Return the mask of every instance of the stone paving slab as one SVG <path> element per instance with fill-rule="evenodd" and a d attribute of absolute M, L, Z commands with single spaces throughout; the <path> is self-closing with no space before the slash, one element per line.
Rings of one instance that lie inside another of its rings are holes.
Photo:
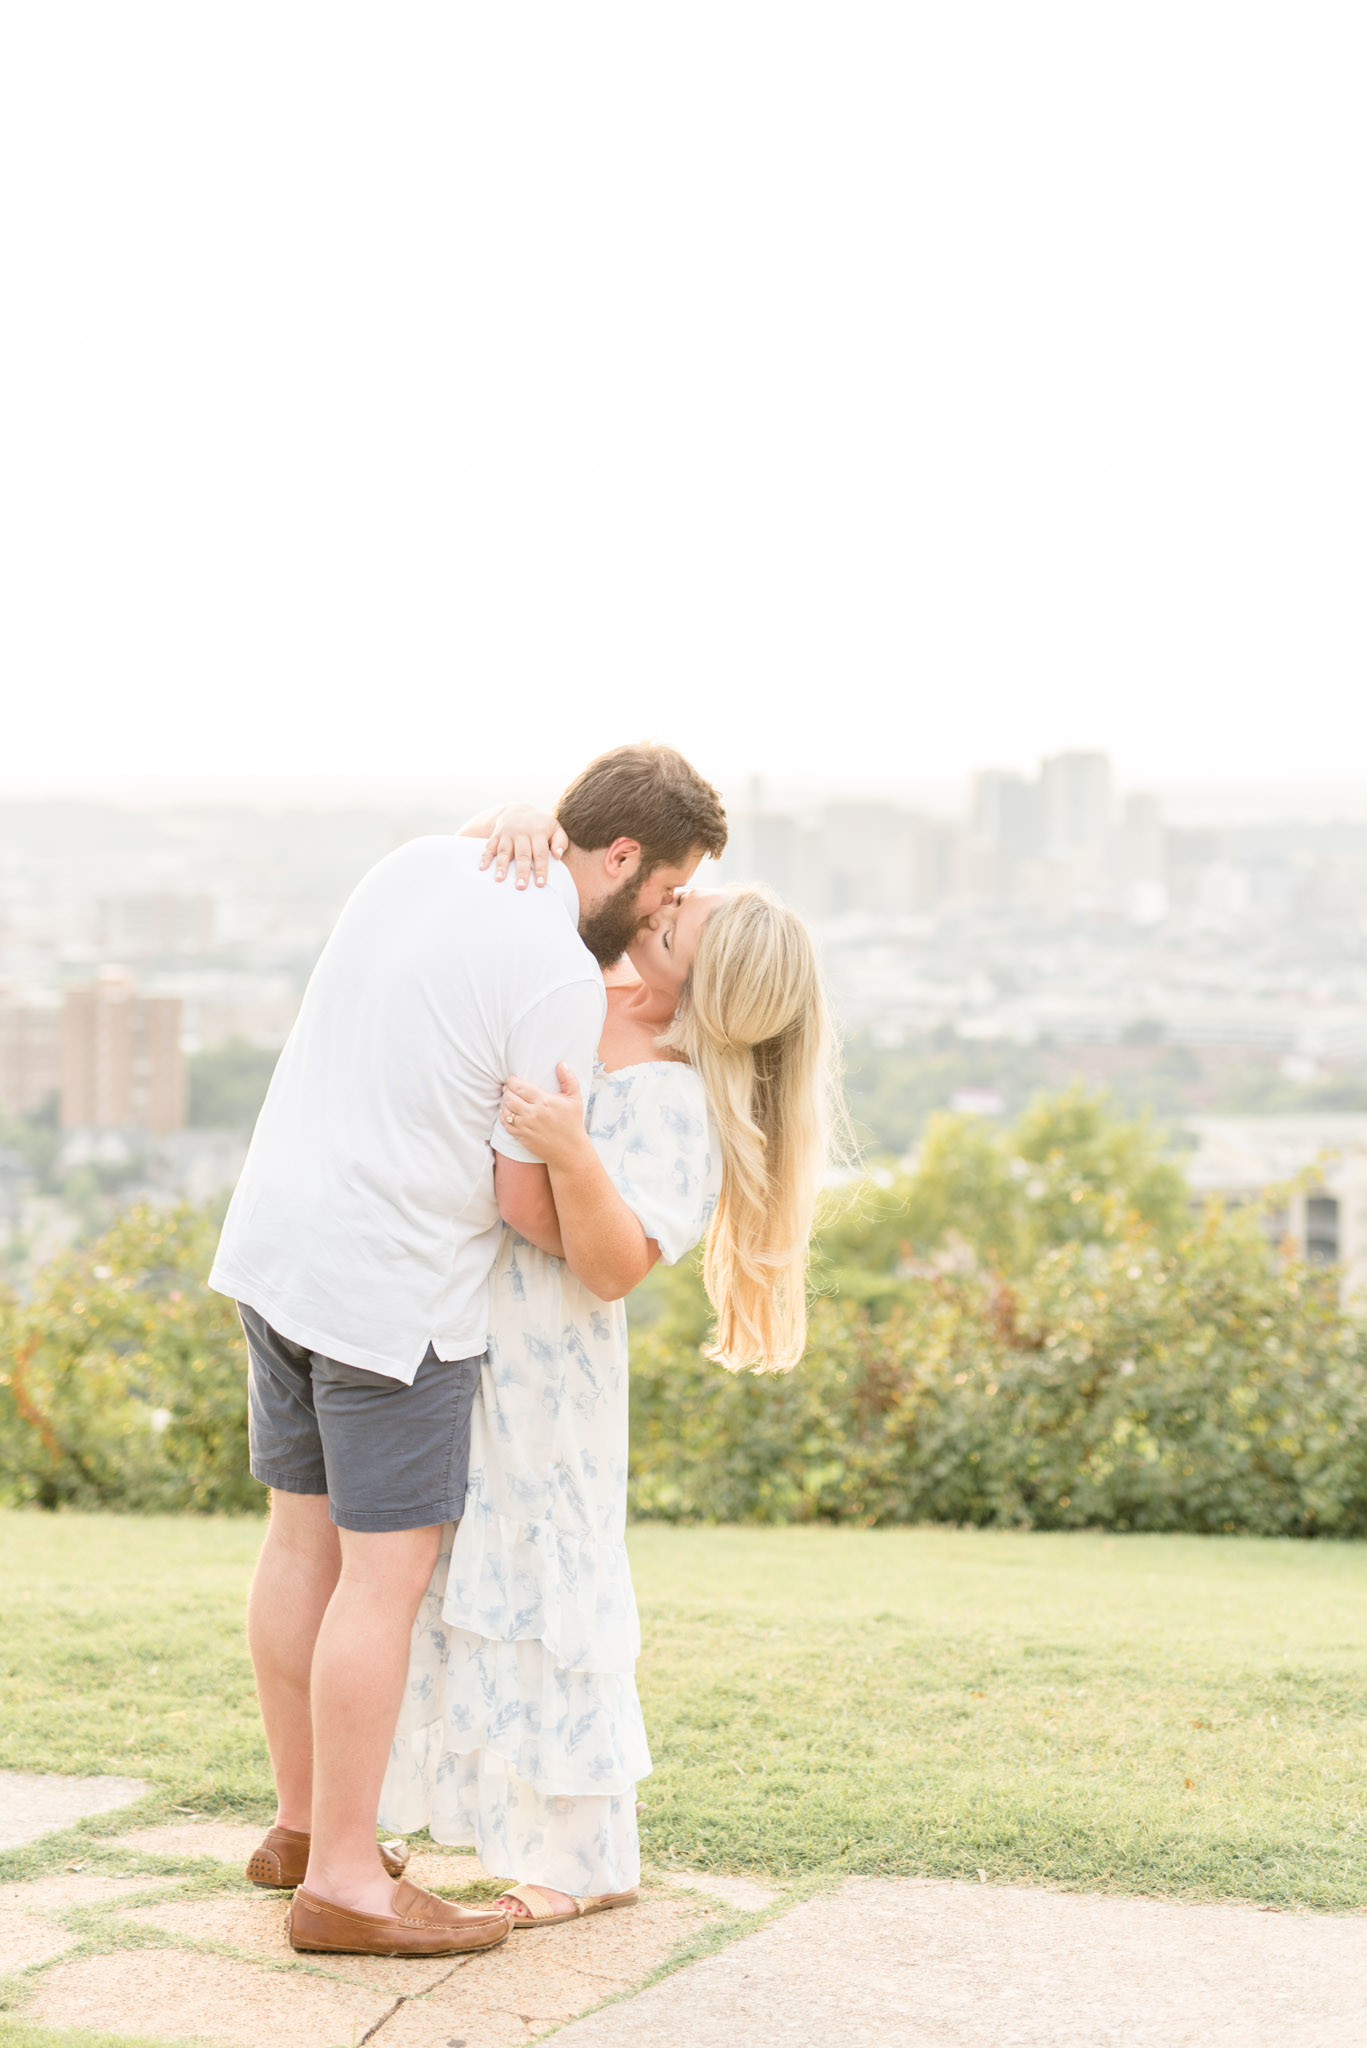
<path fill-rule="evenodd" d="M 126 1845 L 142 1853 L 177 1858 L 190 1867 L 198 1860 L 207 1859 L 229 1866 L 240 1876 L 247 1860 L 263 1840 L 264 1826 L 207 1821 L 188 1821 L 138 1829 L 110 1840 L 107 1846 Z M 490 1879 L 476 1855 L 437 1849 L 418 1849 L 413 1854 L 408 1871 L 416 1882 L 430 1888 L 459 1890 Z"/>
<path fill-rule="evenodd" d="M 257 1896 L 238 1894 L 195 1900 L 180 1900 L 129 1912 L 118 1917 L 126 1924 L 151 1926 L 185 1942 L 217 1942 L 249 1955 L 280 1963 L 292 1959 L 285 1924 L 292 1893 L 265 1892 Z M 418 1962 L 397 1958 L 312 1954 L 304 1958 L 311 1969 L 393 1996 L 425 1988 L 450 1967 L 449 1959 L 439 1958 Z"/>
<path fill-rule="evenodd" d="M 639 1983 L 707 1922 L 700 1902 L 645 1897 L 636 1906 L 551 1928 L 513 1933 L 499 1949 L 464 1961 L 432 1993 L 406 2001 L 380 2031 L 372 2048 L 445 2048 L 454 2039 L 472 2048 L 520 2048 L 564 2021 Z"/>
<path fill-rule="evenodd" d="M 563 2029 L 558 2048 L 809 2048 L 1090 2048 L 1363 2048 L 1367 2031 L 1367 1916 L 1325 1916 L 933 1881 L 850 1880 L 836 1892 L 801 1906 L 716 1955 L 703 1959 L 631 1998 Z"/>
<path fill-rule="evenodd" d="M 74 1904 L 101 1902 L 178 1881 L 67 1876 L 8 1887 L 26 1909 L 0 1907 L 0 1955 L 10 1955 L 9 1969 L 58 1958 L 37 1979 L 23 2016 L 45 2024 L 242 2048 L 346 2048 L 374 2029 L 374 2048 L 445 2048 L 454 2039 L 471 2048 L 516 2048 L 643 1981 L 718 1910 L 702 1898 L 647 1896 L 635 1907 L 551 1929 L 515 1934 L 494 1952 L 458 1958 L 293 1957 L 283 1930 L 288 1894 L 235 1892 L 128 1908 L 112 1924 L 158 1930 L 187 1947 L 127 1950 L 60 1961 L 72 1937 L 42 1914 Z M 237 1951 L 228 1956 L 190 1948 L 209 1941 Z M 467 1877 L 463 1859 L 437 1857 Z"/>
<path fill-rule="evenodd" d="M 176 1885 L 179 1881 L 176 1877 L 122 1876 L 93 1872 L 65 1873 L 0 1887 L 0 1908 L 13 1908 L 31 1913 L 58 1914 L 72 1908 L 108 1903 L 120 1899 L 128 1899 Z"/>
<path fill-rule="evenodd" d="M 0 1909 L 0 1975 L 49 1960 L 73 1945 L 73 1937 L 67 1932 L 40 1918 L 18 1911 Z"/>
<path fill-rule="evenodd" d="M 138 1829 L 118 1837 L 114 1846 L 126 1845 L 142 1853 L 171 1857 L 188 1862 L 206 1858 L 233 1866 L 240 1873 L 246 1862 L 262 1841 L 265 1830 L 261 1826 L 208 1822 L 184 1822 Z"/>
<path fill-rule="evenodd" d="M 761 1886 L 750 1880 L 716 1875 L 711 1873 L 685 1870 L 654 1874 L 653 1881 L 673 1890 L 697 1894 L 722 1902 L 739 1911 L 750 1912 L 760 1911 L 775 1903 L 782 1895 L 781 1890 Z"/>
<path fill-rule="evenodd" d="M 497 1874 L 486 1871 L 476 1855 L 437 1849 L 414 1851 L 406 1872 L 419 1884 L 430 1889 L 447 1890 L 462 1890 L 476 1884 L 497 1881 Z"/>
<path fill-rule="evenodd" d="M 85 1777 L 0 1771 L 0 1850 L 21 1846 L 89 1817 L 121 1808 L 143 1798 L 152 1788 L 148 1781 L 112 1776 Z"/>
<path fill-rule="evenodd" d="M 271 1970 L 228 1958 L 158 1949 L 122 1952 L 55 1965 L 40 1977 L 34 1998 L 23 2010 L 23 2018 L 55 2028 L 82 2028 L 136 2037 L 223 2044 L 223 2048 L 352 2048 L 391 2011 L 394 1999 L 385 1993 L 299 1972 Z"/>

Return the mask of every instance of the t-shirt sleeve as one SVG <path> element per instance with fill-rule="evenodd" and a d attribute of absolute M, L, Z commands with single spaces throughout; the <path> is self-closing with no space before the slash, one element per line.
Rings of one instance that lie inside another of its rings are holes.
<path fill-rule="evenodd" d="M 716 1133 L 708 1112 L 706 1094 L 696 1073 L 684 1064 L 660 1062 L 645 1068 L 635 1078 L 630 1138 L 616 1159 L 607 1158 L 608 1171 L 624 1201 L 639 1220 L 647 1236 L 658 1243 L 662 1262 L 673 1265 L 703 1238 L 715 1210 L 720 1183 L 720 1163 Z"/>
<path fill-rule="evenodd" d="M 556 1065 L 566 1063 L 575 1073 L 586 1104 L 591 1089 L 595 1059 L 605 1013 L 605 997 L 601 981 L 586 979 L 568 983 L 544 996 L 524 1013 L 511 1028 L 506 1047 L 507 1071 L 551 1094 L 559 1091 Z M 509 1132 L 499 1116 L 491 1136 L 492 1146 L 506 1157 L 530 1163 L 540 1163 L 538 1157 Z"/>

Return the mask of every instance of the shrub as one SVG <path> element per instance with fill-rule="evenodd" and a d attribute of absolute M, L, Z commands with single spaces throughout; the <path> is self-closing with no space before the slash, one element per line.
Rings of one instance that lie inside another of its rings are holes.
<path fill-rule="evenodd" d="M 1335 1274 L 1282 1261 L 1270 1249 L 1257 1214 L 1211 1208 L 1193 1219 L 1186 1184 L 1149 1123 L 1117 1120 L 1100 1097 L 1078 1089 L 1039 1100 L 1005 1133 L 976 1118 L 933 1118 L 914 1172 L 857 1186 L 829 1203 L 814 1251 L 820 1301 L 804 1365 L 786 1382 L 733 1381 L 700 1359 L 707 1310 L 695 1270 L 652 1275 L 633 1352 L 632 1503 L 638 1515 L 707 1519 L 923 1521 L 1281 1533 L 1367 1533 L 1367 1336 L 1338 1306 Z"/>
<path fill-rule="evenodd" d="M 863 1183 L 828 1202 L 815 1251 L 820 1295 L 803 1366 L 787 1377 L 732 1376 L 702 1358 L 709 1312 L 695 1265 L 658 1269 L 633 1303 L 631 1501 L 637 1515 L 702 1520 L 917 1522 L 1290 1534 L 1367 1535 L 1367 1331 L 1338 1305 L 1335 1274 L 1283 1260 L 1270 1248 L 1255 1212 L 1190 1211 L 1185 1185 L 1148 1125 L 1118 1122 L 1097 1098 L 1076 1091 L 1037 1103 L 1006 1133 L 973 1119 L 938 1119 L 913 1174 Z M 226 1510 L 259 1507 L 263 1494 L 247 1474 L 245 1353 L 233 1306 L 203 1287 L 217 1225 L 211 1213 L 184 1209 L 167 1216 L 131 1211 L 102 1240 L 41 1273 L 32 1300 L 0 1296 L 0 1498 L 51 1506 Z"/>
<path fill-rule="evenodd" d="M 0 1298 L 0 1493 L 12 1503 L 140 1510 L 259 1508 L 264 1496 L 247 1471 L 244 1347 L 233 1305 L 203 1287 L 217 1228 L 210 1212 L 184 1208 L 162 1217 L 142 1208 L 127 1212 L 101 1240 L 40 1272 L 32 1299 Z"/>
<path fill-rule="evenodd" d="M 883 1319 L 845 1299 L 819 1304 L 804 1366 L 781 1380 L 724 1376 L 663 1323 L 640 1334 L 633 1359 L 632 1501 L 637 1514 L 672 1519 L 963 1523 L 1280 1534 L 1367 1534 L 1367 1349 L 1361 1329 L 1339 1311 L 1332 1276 L 1298 1267 L 1276 1271 L 1255 1219 L 1211 1212 L 1170 1252 L 1144 1232 L 1111 1244 L 1073 1242 L 1048 1250 L 1021 1281 L 984 1269 L 912 1279 Z"/>

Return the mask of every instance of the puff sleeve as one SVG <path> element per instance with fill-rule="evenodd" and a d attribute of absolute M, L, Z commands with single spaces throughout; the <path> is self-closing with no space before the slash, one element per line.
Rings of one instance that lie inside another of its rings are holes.
<path fill-rule="evenodd" d="M 703 1085 L 695 1071 L 683 1062 L 658 1061 L 600 1076 L 589 1128 L 615 1186 L 650 1238 L 659 1243 L 662 1261 L 673 1265 L 704 1237 L 720 1193 L 720 1152 Z"/>

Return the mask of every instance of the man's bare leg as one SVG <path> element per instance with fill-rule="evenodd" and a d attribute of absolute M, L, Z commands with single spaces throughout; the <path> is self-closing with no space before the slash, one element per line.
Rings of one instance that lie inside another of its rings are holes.
<path fill-rule="evenodd" d="M 337 1531 L 330 1521 L 327 1495 L 294 1494 L 272 1491 L 270 1519 L 248 1601 L 248 1639 L 277 1793 L 277 1825 L 306 1832 L 311 1828 L 313 1749 L 310 1684 L 316 1637 L 341 1572 L 341 1552 Z"/>
<path fill-rule="evenodd" d="M 441 1525 L 401 1532 L 367 1533 L 341 1530 L 341 1573 L 317 1636 L 311 1669 L 314 1778 L 310 1856 L 304 1885 L 316 1896 L 366 1913 L 391 1913 L 395 1884 L 380 1864 L 376 1834 L 380 1790 L 400 1710 L 409 1657 L 411 1627 L 438 1556 Z"/>

